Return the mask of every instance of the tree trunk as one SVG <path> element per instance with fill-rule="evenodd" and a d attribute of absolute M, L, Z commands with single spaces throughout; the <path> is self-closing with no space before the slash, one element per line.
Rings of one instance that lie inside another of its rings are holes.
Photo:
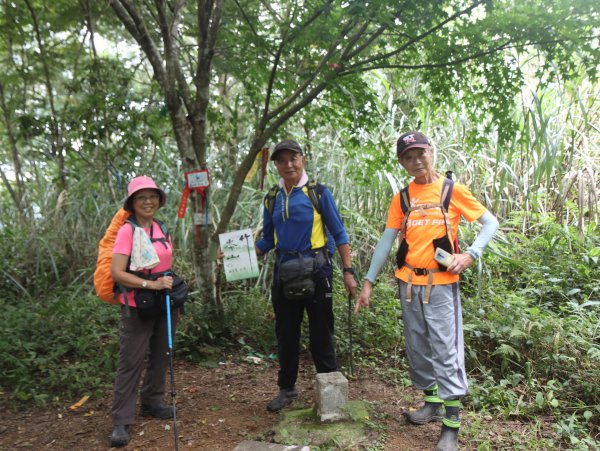
<path fill-rule="evenodd" d="M 28 209 L 24 207 L 23 202 L 25 194 L 25 187 L 17 144 L 16 138 L 13 129 L 12 116 L 7 104 L 4 89 L 4 85 L 0 82 L 0 104 L 10 145 L 12 160 L 12 164 L 15 177 L 15 181 L 16 189 L 13 188 L 8 178 L 3 171 L 0 170 L 0 175 L 5 186 L 14 202 L 22 223 L 26 223 Z"/>
<path fill-rule="evenodd" d="M 165 2 L 157 0 L 154 3 L 156 10 L 150 12 L 157 22 L 151 25 L 159 28 L 162 41 L 162 51 L 153 39 L 145 23 L 145 19 L 138 8 L 137 4 L 128 0 L 106 0 L 144 52 L 153 68 L 154 77 L 161 88 L 168 108 L 171 122 L 184 170 L 207 169 L 207 114 L 209 103 L 209 91 L 214 48 L 223 10 L 224 0 L 197 0 L 198 21 L 197 50 L 197 65 L 192 77 L 186 77 L 180 64 L 179 55 L 178 25 L 186 2 L 178 1 L 167 9 Z M 192 197 L 194 249 L 194 266 L 197 285 L 205 302 L 216 303 L 214 276 L 214 265 L 217 249 L 210 224 L 198 224 L 199 219 L 205 218 L 205 211 L 209 206 L 211 192 L 207 191 L 204 206 L 200 196 L 195 193 Z M 195 95 L 191 91 L 187 81 L 190 78 L 194 80 Z M 147 3 L 145 7 L 149 9 L 151 4 Z"/>

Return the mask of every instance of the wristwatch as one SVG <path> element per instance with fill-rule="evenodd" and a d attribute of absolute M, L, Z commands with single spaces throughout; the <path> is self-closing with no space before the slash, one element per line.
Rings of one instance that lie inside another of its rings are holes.
<path fill-rule="evenodd" d="M 348 273 L 354 275 L 355 273 L 354 268 L 352 267 L 344 267 L 343 269 L 343 273 Z"/>
<path fill-rule="evenodd" d="M 148 284 L 149 283 L 145 280 L 143 280 L 141 284 L 142 288 L 146 288 Z"/>

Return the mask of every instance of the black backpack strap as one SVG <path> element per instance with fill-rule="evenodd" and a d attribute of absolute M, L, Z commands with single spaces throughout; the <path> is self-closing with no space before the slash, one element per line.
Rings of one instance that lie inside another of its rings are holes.
<path fill-rule="evenodd" d="M 170 234 L 167 227 L 165 223 L 157 219 L 152 220 L 157 223 L 161 229 L 163 233 L 164 237 L 158 238 L 153 237 L 153 227 L 151 228 L 150 233 L 150 239 L 152 243 L 157 242 L 161 242 L 166 249 L 168 249 L 167 240 L 168 242 Z M 134 229 L 141 226 L 136 220 L 134 215 L 131 215 L 126 221 L 126 223 L 129 223 L 132 227 Z"/>
<path fill-rule="evenodd" d="M 130 224 L 131 225 L 133 230 L 136 228 L 134 227 L 141 227 L 139 223 L 137 222 L 135 217 L 134 215 L 130 215 L 126 220 L 125 222 Z"/>
<path fill-rule="evenodd" d="M 446 177 L 444 180 L 442 190 L 440 201 L 444 208 L 448 213 L 451 200 L 453 190 L 454 182 L 451 178 Z"/>
<path fill-rule="evenodd" d="M 150 238 L 152 243 L 157 242 L 161 242 L 165 248 L 165 249 L 169 249 L 167 243 L 169 239 L 169 232 L 167 227 L 165 223 L 157 219 L 153 220 L 159 225 L 164 236 L 163 238 L 153 238 L 153 227 L 151 230 L 151 234 Z"/>
<path fill-rule="evenodd" d="M 408 185 L 401 190 L 400 195 L 400 202 L 402 211 L 404 215 L 406 215 L 410 207 L 409 189 Z"/>
<path fill-rule="evenodd" d="M 169 240 L 170 236 L 170 234 L 167 226 L 163 221 L 156 219 L 153 220 L 160 226 L 161 230 L 162 231 L 165 238 L 165 240 Z"/>
<path fill-rule="evenodd" d="M 270 217 L 272 218 L 275 204 L 275 202 L 279 189 L 278 185 L 274 185 L 268 192 L 264 199 L 264 205 L 268 212 Z"/>
<path fill-rule="evenodd" d="M 307 188 L 308 196 L 313 206 L 318 213 L 321 214 L 321 210 L 319 202 L 321 196 L 324 191 L 325 187 L 323 184 L 318 183 L 314 180 L 308 181 Z"/>
<path fill-rule="evenodd" d="M 452 244 L 454 253 L 460 253 L 459 243 L 458 240 L 458 236 L 452 236 L 451 225 L 450 227 L 449 222 L 448 213 L 453 191 L 454 183 L 452 176 L 452 171 L 447 171 L 443 184 L 440 202 L 443 208 L 443 212 L 446 222 L 447 235 L 450 240 Z"/>

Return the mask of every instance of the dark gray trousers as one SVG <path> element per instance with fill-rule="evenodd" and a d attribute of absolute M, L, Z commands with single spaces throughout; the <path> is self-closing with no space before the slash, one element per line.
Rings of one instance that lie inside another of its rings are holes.
<path fill-rule="evenodd" d="M 169 362 L 167 335 L 168 331 L 167 326 L 166 316 L 153 319 L 142 320 L 138 318 L 135 308 L 131 308 L 131 317 L 127 318 L 125 314 L 125 306 L 121 307 L 119 364 L 115 380 L 115 388 L 111 414 L 113 425 L 127 425 L 134 424 L 136 399 L 138 387 L 146 356 L 148 355 L 145 375 L 140 394 L 141 403 L 153 406 L 162 404 L 164 399 L 166 370 Z M 174 311 L 172 315 L 172 335 L 175 336 L 175 328 L 178 318 L 178 311 Z"/>

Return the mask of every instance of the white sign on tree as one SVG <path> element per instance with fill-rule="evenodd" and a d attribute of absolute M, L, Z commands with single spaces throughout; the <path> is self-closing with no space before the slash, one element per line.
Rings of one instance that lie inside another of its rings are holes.
<path fill-rule="evenodd" d="M 224 268 L 227 281 L 233 281 L 255 277 L 258 277 L 259 272 L 255 249 L 254 240 L 250 228 L 242 230 L 224 233 L 219 235 L 220 246 L 224 254 Z"/>

